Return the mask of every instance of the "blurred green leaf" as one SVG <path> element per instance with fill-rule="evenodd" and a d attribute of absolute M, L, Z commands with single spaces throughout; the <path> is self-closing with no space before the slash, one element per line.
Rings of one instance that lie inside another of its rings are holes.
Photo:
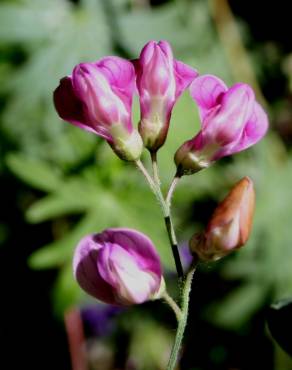
<path fill-rule="evenodd" d="M 62 319 L 64 314 L 65 310 L 69 308 L 77 305 L 81 301 L 84 294 L 73 277 L 72 268 L 71 264 L 66 264 L 60 272 L 56 281 L 54 285 L 54 288 L 52 292 L 52 299 L 54 303 L 54 310 L 56 315 Z"/>
<path fill-rule="evenodd" d="M 24 155 L 20 154 L 9 154 L 7 157 L 7 164 L 9 168 L 12 172 L 26 183 L 31 186 L 37 189 L 45 191 L 51 191 L 56 189 L 62 182 L 62 178 L 57 170 L 47 162 L 29 158 Z"/>
<path fill-rule="evenodd" d="M 105 225 L 104 218 L 100 216 L 97 212 L 93 212 L 86 215 L 71 231 L 71 232 L 60 239 L 53 242 L 37 250 L 29 257 L 28 262 L 30 267 L 34 269 L 43 269 L 60 267 L 61 268 L 68 262 L 72 260 L 73 255 L 73 251 L 82 237 L 86 235 L 91 233 L 96 232 L 96 228 L 100 227 L 101 229 L 105 228 L 104 223 Z"/>
<path fill-rule="evenodd" d="M 260 284 L 250 283 L 237 288 L 221 301 L 215 302 L 213 304 L 206 313 L 206 317 L 211 322 L 229 329 L 237 329 L 247 322 L 250 317 L 262 304 L 264 300 L 266 292 Z"/>
<path fill-rule="evenodd" d="M 144 317 L 143 320 L 137 320 L 132 327 L 135 328 L 131 339 L 130 350 L 130 358 L 138 362 L 139 370 L 158 369 L 162 369 L 166 368 L 170 353 L 171 347 L 173 342 L 173 338 L 170 332 L 157 323 Z"/>
<path fill-rule="evenodd" d="M 18 3 L 17 2 L 13 3 L 6 1 L 0 4 L 0 42 L 34 42 L 42 40 L 58 30 L 59 24 L 64 22 L 65 11 L 69 4 L 64 1 L 52 0 L 48 1 L 42 0 L 24 0 Z"/>
<path fill-rule="evenodd" d="M 98 205 L 103 189 L 99 188 L 94 188 L 81 179 L 75 178 L 60 185 L 57 191 L 40 200 L 32 205 L 28 210 L 26 214 L 27 218 L 30 222 L 40 222 L 68 214 L 81 213 L 89 209 L 93 209 L 95 204 Z"/>

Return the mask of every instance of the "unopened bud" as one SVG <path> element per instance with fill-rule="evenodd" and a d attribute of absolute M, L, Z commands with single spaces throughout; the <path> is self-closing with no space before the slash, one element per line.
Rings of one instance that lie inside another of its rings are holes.
<path fill-rule="evenodd" d="M 188 65 L 174 59 L 170 45 L 165 41 L 156 42 L 151 40 L 144 47 L 141 52 L 139 59 L 133 61 L 136 70 L 137 80 L 137 86 L 140 99 L 141 118 L 139 126 L 139 131 L 142 137 L 144 144 L 150 151 L 155 152 L 163 145 L 166 139 L 173 107 L 179 97 L 182 93 L 190 84 L 197 75 L 196 71 Z"/>
<path fill-rule="evenodd" d="M 235 185 L 224 200 L 218 205 L 209 222 L 205 232 L 202 234 L 195 234 L 190 241 L 190 246 L 191 252 L 196 254 L 200 259 L 205 261 L 216 260 L 227 255 L 234 250 L 239 248 L 244 245 L 247 241 L 251 232 L 255 201 L 255 194 L 252 180 L 246 176 Z"/>

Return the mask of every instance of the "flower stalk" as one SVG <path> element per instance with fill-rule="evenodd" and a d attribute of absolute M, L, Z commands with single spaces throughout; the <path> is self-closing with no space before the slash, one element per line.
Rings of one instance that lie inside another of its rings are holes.
<path fill-rule="evenodd" d="M 176 316 L 178 324 L 181 321 L 182 317 L 182 312 L 180 308 L 171 296 L 165 291 L 162 297 L 165 301 L 171 308 L 174 312 Z"/>
<path fill-rule="evenodd" d="M 178 245 L 170 211 L 170 203 L 167 202 L 162 193 L 160 185 L 159 176 L 154 176 L 152 178 L 143 164 L 139 159 L 136 163 L 137 167 L 141 172 L 147 181 L 151 189 L 155 195 L 160 205 L 163 215 L 168 236 L 172 251 L 173 256 L 175 263 L 177 274 L 180 282 L 183 278 L 183 269 L 178 249 Z M 152 164 L 154 158 L 155 164 L 153 164 L 153 168 L 157 168 L 154 172 L 154 173 L 158 174 L 158 168 L 156 158 L 156 156 L 151 156 L 152 160 Z M 173 195 L 174 188 L 173 186 L 172 193 Z"/>
<path fill-rule="evenodd" d="M 190 298 L 191 287 L 194 273 L 195 273 L 197 264 L 194 263 L 187 274 L 185 282 L 181 299 L 181 312 L 182 312 L 180 320 L 178 321 L 178 325 L 175 340 L 167 367 L 167 370 L 171 370 L 175 369 L 176 364 L 178 360 L 179 354 L 187 322 Z"/>

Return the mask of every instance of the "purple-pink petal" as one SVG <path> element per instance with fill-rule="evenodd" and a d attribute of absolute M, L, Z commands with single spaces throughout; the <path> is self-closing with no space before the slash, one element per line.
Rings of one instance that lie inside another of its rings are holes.
<path fill-rule="evenodd" d="M 157 44 L 154 40 L 150 41 L 143 47 L 141 51 L 139 60 L 142 65 L 146 65 L 150 62 L 152 57 L 153 57 L 154 51 L 157 46 Z"/>
<path fill-rule="evenodd" d="M 245 84 L 234 84 L 222 97 L 221 104 L 216 107 L 208 114 L 203 122 L 202 128 L 204 135 L 208 141 L 212 140 L 221 146 L 230 144 L 238 141 L 242 134 L 246 124 L 252 114 L 255 101 L 254 94 L 251 88 Z"/>
<path fill-rule="evenodd" d="M 257 143 L 266 133 L 268 129 L 268 119 L 267 115 L 261 106 L 255 101 L 254 109 L 251 117 L 247 123 L 243 132 L 242 136 L 240 140 L 232 149 L 232 154 L 243 150 Z"/>
<path fill-rule="evenodd" d="M 173 60 L 173 55 L 172 50 L 169 43 L 167 41 L 163 40 L 162 40 L 158 42 L 157 45 L 164 54 L 167 59 L 169 60 Z"/>
<path fill-rule="evenodd" d="M 131 110 L 133 94 L 136 88 L 135 81 L 135 70 L 131 62 L 121 58 L 117 57 L 106 57 L 95 63 L 96 65 L 102 72 L 107 78 L 113 90 L 123 101 L 127 109 Z"/>
<path fill-rule="evenodd" d="M 162 275 L 162 270 L 159 256 L 151 240 L 145 235 L 137 231 L 132 229 L 122 228 L 116 228 L 114 229 L 108 229 L 98 236 L 98 240 L 103 242 L 107 242 L 123 246 L 127 251 L 133 255 L 140 265 L 141 267 L 153 272 L 158 275 Z"/>
<path fill-rule="evenodd" d="M 73 264 L 73 269 L 74 275 L 80 286 L 89 294 L 107 303 L 112 304 L 116 303 L 111 287 L 101 276 L 98 270 L 96 262 L 98 256 L 98 252 L 101 247 L 96 241 L 96 234 L 91 234 L 81 240 L 77 247 L 74 255 Z"/>
<path fill-rule="evenodd" d="M 78 245 L 74 254 L 73 265 L 74 274 L 81 287 L 88 293 L 96 298 L 108 303 L 119 305 L 127 305 L 137 303 L 141 303 L 153 297 L 159 290 L 161 282 L 162 276 L 161 266 L 159 257 L 150 239 L 140 232 L 130 229 L 119 228 L 121 229 L 108 229 L 99 234 L 92 234 L 82 239 Z"/>
<path fill-rule="evenodd" d="M 210 75 L 204 75 L 200 76 L 193 81 L 190 86 L 190 93 L 192 97 L 196 102 L 198 104 L 200 116 L 202 121 L 205 119 L 206 115 L 208 115 L 211 109 L 217 106 L 221 101 L 222 96 L 228 89 L 224 82 L 216 76 Z"/>
<path fill-rule="evenodd" d="M 176 60 L 174 60 L 174 70 L 176 82 L 176 91 L 175 95 L 177 99 L 187 87 L 195 80 L 198 75 L 198 73 L 195 69 L 180 61 Z"/>
<path fill-rule="evenodd" d="M 190 92 L 192 97 L 198 105 L 201 119 L 201 129 L 194 138 L 185 142 L 177 151 L 175 155 L 175 162 L 181 174 L 191 174 L 209 166 L 212 162 L 225 156 L 233 154 L 243 150 L 258 142 L 266 133 L 268 128 L 268 117 L 260 105 L 256 102 L 254 93 L 252 89 L 249 85 L 242 83 L 238 83 L 229 88 L 217 77 L 210 75 L 197 77 L 190 86 Z"/>
<path fill-rule="evenodd" d="M 133 132 L 133 127 L 131 117 L 132 99 L 136 87 L 135 82 L 135 71 L 131 62 L 117 57 L 107 57 L 93 63 L 82 63 L 76 66 L 73 71 L 72 76 L 62 79 L 59 86 L 54 93 L 54 100 L 57 111 L 62 119 L 105 138 L 112 145 L 117 138 L 113 138 L 111 128 L 114 124 L 124 126 L 119 130 L 115 130 L 116 133 L 122 132 L 124 136 Z"/>
<path fill-rule="evenodd" d="M 72 78 L 68 76 L 61 79 L 59 85 L 54 92 L 53 96 L 54 102 L 55 107 L 59 115 L 62 119 L 71 123 L 81 128 L 91 132 L 95 132 L 95 130 L 91 127 L 85 114 L 84 114 L 82 101 L 77 97 L 74 91 L 72 82 Z"/>

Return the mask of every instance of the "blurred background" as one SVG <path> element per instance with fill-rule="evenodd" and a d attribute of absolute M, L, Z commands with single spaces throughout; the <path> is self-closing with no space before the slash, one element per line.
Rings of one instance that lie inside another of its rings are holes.
<path fill-rule="evenodd" d="M 52 104 L 52 94 L 60 78 L 70 73 L 74 65 L 82 61 L 92 61 L 107 55 L 118 55 L 128 58 L 137 57 L 143 45 L 150 40 L 167 39 L 173 47 L 176 58 L 197 68 L 199 72 L 216 74 L 230 84 L 239 81 L 250 83 L 256 91 L 258 100 L 266 107 L 270 118 L 270 132 L 261 143 L 250 150 L 222 160 L 209 169 L 183 179 L 178 187 L 173 203 L 175 220 L 182 249 L 192 234 L 203 228 L 218 201 L 222 199 L 234 182 L 247 174 L 255 181 L 257 194 L 256 216 L 252 236 L 246 248 L 217 263 L 201 266 L 193 284 L 190 316 L 180 366 L 181 370 L 249 369 L 292 370 L 292 360 L 272 339 L 266 324 L 267 309 L 272 302 L 292 296 L 291 195 L 292 173 L 292 50 L 289 3 L 281 0 L 257 7 L 252 1 L 226 0 L 0 0 L 0 151 L 1 223 L 0 228 L 1 282 L 1 363 L 9 364 L 7 368 L 16 368 L 68 370 L 72 368 L 69 351 L 80 343 L 85 343 L 84 351 L 73 358 L 76 370 L 101 369 L 164 370 L 175 332 L 175 317 L 163 303 L 151 303 L 125 310 L 102 306 L 82 293 L 72 277 L 71 263 L 73 250 L 80 238 L 90 232 L 121 226 L 137 228 L 151 237 L 162 256 L 166 278 L 172 292 L 176 295 L 173 263 L 157 204 L 144 182 L 133 166 L 121 162 L 101 139 L 59 120 Z M 162 178 L 165 190 L 174 173 L 173 154 L 181 143 L 195 134 L 199 127 L 198 112 L 186 92 L 175 107 L 167 144 L 158 152 Z M 137 101 L 133 112 L 137 123 L 139 115 Z M 84 352 L 89 366 L 84 365 Z"/>

